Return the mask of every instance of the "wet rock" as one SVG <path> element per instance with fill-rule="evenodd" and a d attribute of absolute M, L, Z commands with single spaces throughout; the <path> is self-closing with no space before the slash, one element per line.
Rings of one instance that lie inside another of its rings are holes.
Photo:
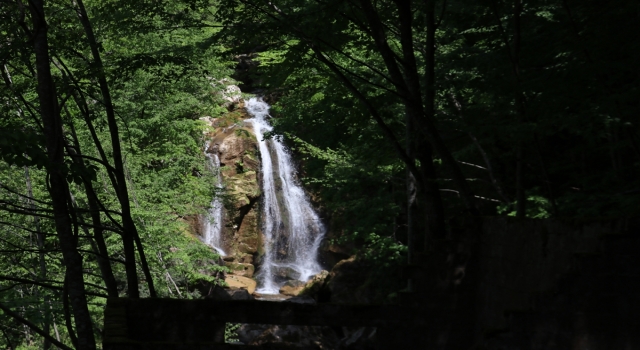
<path fill-rule="evenodd" d="M 256 171 L 258 171 L 260 166 L 260 162 L 257 158 L 257 157 L 247 153 L 245 153 L 242 158 L 242 161 L 245 169 L 251 170 L 255 172 Z"/>
<path fill-rule="evenodd" d="M 292 268 L 288 267 L 276 267 L 274 270 L 274 274 L 276 278 L 282 281 L 291 280 L 295 280 L 300 277 L 300 275 L 297 271 Z"/>
<path fill-rule="evenodd" d="M 247 290 L 249 294 L 254 294 L 256 287 L 256 283 L 253 279 L 241 276 L 233 275 L 225 275 L 225 281 L 229 287 L 234 288 L 242 288 Z"/>
<path fill-rule="evenodd" d="M 186 232 L 187 234 L 199 237 L 203 237 L 204 233 L 202 229 L 203 227 L 203 219 L 201 215 L 187 215 L 182 219 L 187 223 L 188 227 L 188 228 Z"/>
<path fill-rule="evenodd" d="M 298 295 L 303 288 L 304 288 L 305 284 L 304 282 L 296 280 L 289 280 L 291 281 L 287 281 L 280 289 L 279 292 L 282 294 L 290 296 L 294 296 Z"/>
<path fill-rule="evenodd" d="M 323 269 L 321 272 L 315 275 L 305 284 L 303 288 L 298 295 L 303 295 L 311 297 L 317 300 L 317 297 L 321 290 L 325 285 L 329 277 L 329 272 Z"/>

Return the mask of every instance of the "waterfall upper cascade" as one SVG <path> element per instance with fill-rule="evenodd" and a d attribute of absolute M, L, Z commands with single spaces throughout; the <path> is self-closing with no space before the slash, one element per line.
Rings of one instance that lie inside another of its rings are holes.
<path fill-rule="evenodd" d="M 280 288 L 276 275 L 281 271 L 291 271 L 295 279 L 305 281 L 322 270 L 317 257 L 320 244 L 325 233 L 325 229 L 319 217 L 311 205 L 306 194 L 294 177 L 295 169 L 289 152 L 285 145 L 276 139 L 264 140 L 264 133 L 272 131 L 272 127 L 268 122 L 269 105 L 260 99 L 252 98 L 245 102 L 245 108 L 253 118 L 246 121 L 251 122 L 258 141 L 261 158 L 263 199 L 262 214 L 262 227 L 265 240 L 265 248 L 260 270 L 257 276 L 259 287 L 258 292 L 265 294 L 277 294 Z"/>
<path fill-rule="evenodd" d="M 203 240 L 206 244 L 214 248 L 220 255 L 225 256 L 227 255 L 223 249 L 222 234 L 223 204 L 219 196 L 214 196 L 207 214 L 204 225 Z M 209 163 L 209 165 L 216 178 L 216 188 L 221 190 L 223 186 L 220 171 L 220 161 L 218 155 L 206 152 L 209 147 L 208 141 L 205 146 L 205 155 Z"/>

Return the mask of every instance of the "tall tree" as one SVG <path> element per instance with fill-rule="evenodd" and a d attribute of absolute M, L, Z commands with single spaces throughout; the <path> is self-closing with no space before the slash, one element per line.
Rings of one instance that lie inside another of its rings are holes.
<path fill-rule="evenodd" d="M 33 27 L 31 33 L 34 47 L 36 72 L 38 80 L 37 92 L 39 99 L 41 116 L 48 157 L 48 189 L 51 196 L 55 225 L 66 268 L 65 282 L 73 310 L 75 326 L 77 333 L 77 349 L 95 349 L 96 345 L 84 287 L 83 264 L 81 255 L 77 252 L 77 238 L 74 232 L 73 223 L 69 209 L 69 188 L 66 180 L 64 156 L 64 142 L 61 117 L 57 91 L 51 75 L 49 49 L 47 34 L 48 25 L 46 20 L 43 1 L 30 1 L 29 8 Z"/>

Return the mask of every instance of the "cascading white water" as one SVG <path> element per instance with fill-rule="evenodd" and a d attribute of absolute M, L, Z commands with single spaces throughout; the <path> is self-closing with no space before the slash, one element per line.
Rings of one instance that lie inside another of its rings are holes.
<path fill-rule="evenodd" d="M 219 196 L 215 195 L 212 201 L 205 220 L 204 227 L 204 243 L 214 248 L 221 256 L 226 256 L 226 254 L 222 248 L 222 224 L 223 204 Z M 209 165 L 216 178 L 216 189 L 222 189 L 222 180 L 220 174 L 220 162 L 219 157 L 215 154 L 211 154 L 207 152 L 209 145 L 208 141 L 205 147 L 205 155 L 209 163 Z"/>
<path fill-rule="evenodd" d="M 259 285 L 258 292 L 265 294 L 277 294 L 280 288 L 276 280 L 276 272 L 284 270 L 292 271 L 295 279 L 305 281 L 322 270 L 317 260 L 318 249 L 325 233 L 325 229 L 319 217 L 312 207 L 304 191 L 294 178 L 295 169 L 286 146 L 276 139 L 263 140 L 265 134 L 273 129 L 266 120 L 269 110 L 269 105 L 260 99 L 252 98 L 245 102 L 245 109 L 254 117 L 246 121 L 251 122 L 259 144 L 262 165 L 263 209 L 263 232 L 265 239 L 265 252 L 257 278 Z"/>

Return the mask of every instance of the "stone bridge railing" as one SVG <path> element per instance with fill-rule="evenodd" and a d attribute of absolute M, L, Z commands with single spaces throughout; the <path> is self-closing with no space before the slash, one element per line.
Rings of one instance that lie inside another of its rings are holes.
<path fill-rule="evenodd" d="M 410 327 L 425 326 L 423 318 L 416 310 L 396 305 L 348 305 L 326 304 L 304 304 L 289 302 L 256 301 L 252 300 L 232 301 L 157 299 L 137 299 L 113 298 L 108 300 L 107 307 L 105 311 L 104 350 L 172 350 L 193 349 L 202 350 L 235 349 L 306 349 L 302 347 L 293 347 L 280 344 L 253 346 L 224 344 L 224 322 L 263 324 L 328 326 L 377 327 L 377 340 L 382 347 L 386 340 L 395 344 L 394 338 Z"/>
<path fill-rule="evenodd" d="M 464 282 L 449 294 L 432 297 L 423 285 L 420 293 L 401 293 L 398 305 L 297 304 L 290 302 L 150 299 L 109 299 L 105 313 L 104 350 L 119 350 L 302 349 L 279 344 L 256 346 L 223 344 L 225 322 L 286 325 L 376 327 L 377 349 L 425 349 L 432 345 L 436 348 L 457 349 L 481 348 L 491 350 L 512 348 L 525 349 L 640 349 L 640 259 L 640 219 L 578 221 L 564 220 L 516 220 L 505 218 L 487 218 L 484 222 L 482 234 L 472 248 Z M 405 271 L 413 281 L 422 281 L 429 264 L 422 262 Z M 443 340 L 447 347 L 440 347 Z"/>

